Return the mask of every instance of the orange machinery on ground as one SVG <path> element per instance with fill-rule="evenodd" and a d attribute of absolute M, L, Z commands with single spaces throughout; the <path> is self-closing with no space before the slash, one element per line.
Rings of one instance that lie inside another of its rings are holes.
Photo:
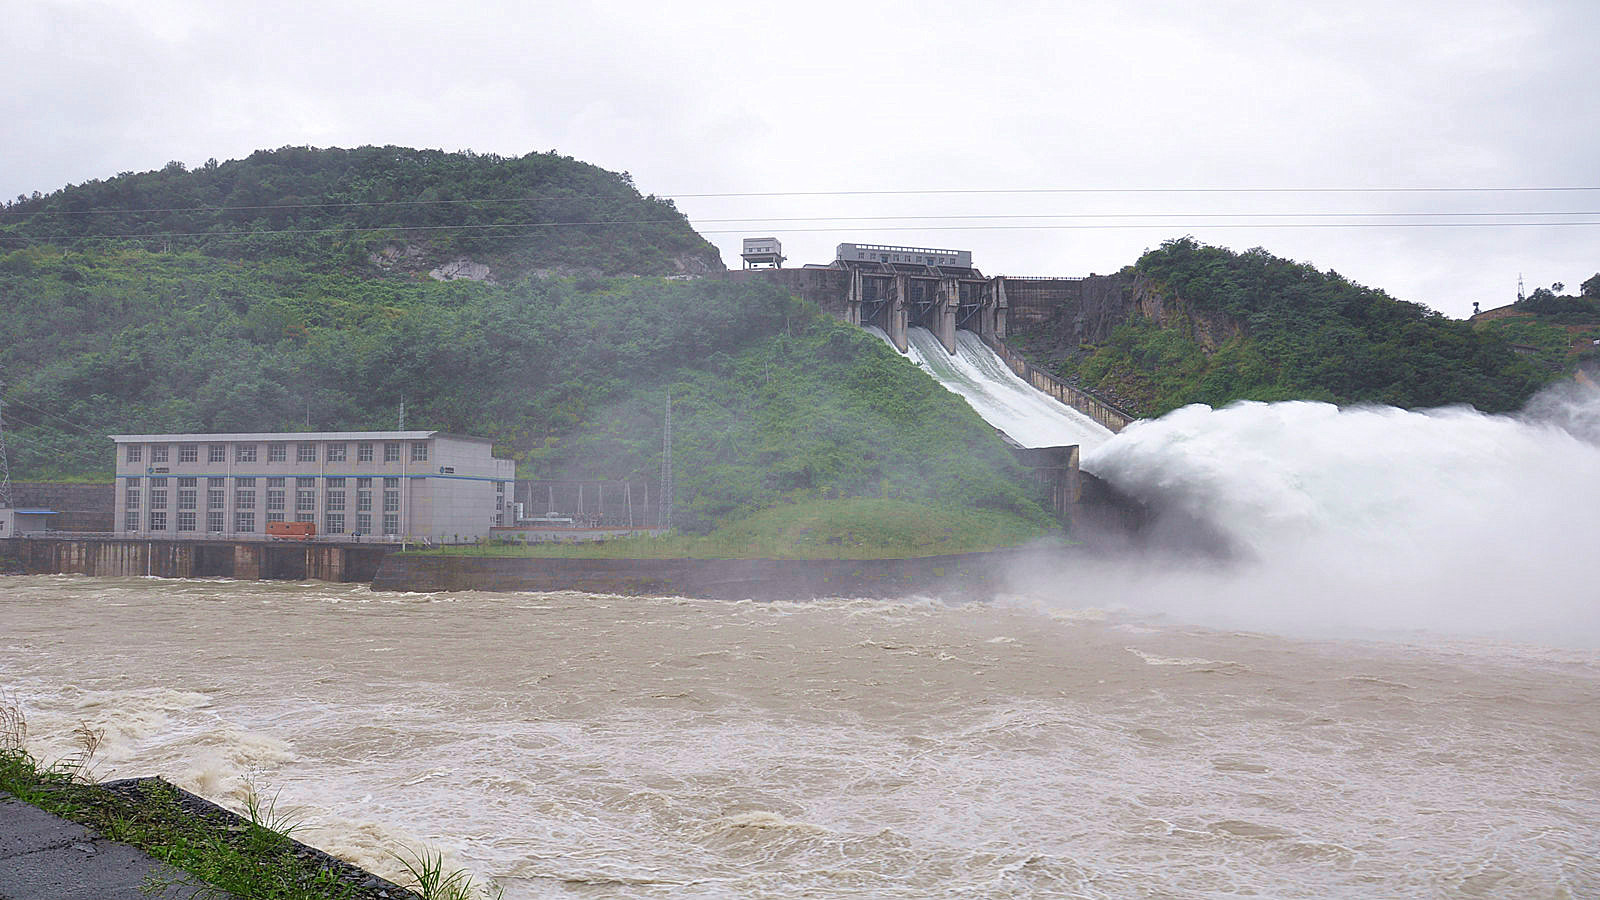
<path fill-rule="evenodd" d="M 316 524 L 309 522 L 268 522 L 266 526 L 266 532 L 269 537 L 276 539 L 304 539 L 316 536 Z"/>

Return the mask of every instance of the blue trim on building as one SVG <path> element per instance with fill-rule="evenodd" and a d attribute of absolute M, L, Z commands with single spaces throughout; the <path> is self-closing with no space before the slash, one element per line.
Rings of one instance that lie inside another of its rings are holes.
<path fill-rule="evenodd" d="M 243 477 L 266 478 L 272 477 L 295 478 L 361 478 L 368 477 L 376 479 L 390 477 L 412 479 L 420 479 L 433 478 L 491 482 L 515 482 L 515 477 L 472 476 L 430 473 L 385 474 L 379 473 L 345 473 L 299 474 L 238 472 L 215 474 L 166 473 L 154 474 L 119 474 L 114 477 L 121 479 L 170 478 L 188 477 L 201 478 L 238 478 Z"/>

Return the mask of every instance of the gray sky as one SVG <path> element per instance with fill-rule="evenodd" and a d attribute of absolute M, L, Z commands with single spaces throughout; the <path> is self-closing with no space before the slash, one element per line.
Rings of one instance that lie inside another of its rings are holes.
<path fill-rule="evenodd" d="M 1600 68 L 1593 63 L 1600 2 L 1472 0 L 1117 2 L 961 3 L 638 3 L 190 2 L 186 0 L 0 0 L 7 24 L 0 40 L 1 197 L 182 161 L 190 165 L 285 145 L 394 144 L 517 155 L 551 149 L 633 175 L 641 190 L 664 195 L 783 192 L 1093 189 L 1111 192 L 680 198 L 679 205 L 735 266 L 740 235 L 781 237 L 791 264 L 832 259 L 834 243 L 851 240 L 971 249 L 988 274 L 1082 274 L 1113 271 L 1166 238 L 1186 235 L 1241 250 L 1258 245 L 1458 316 L 1513 300 L 1519 273 L 1534 286 L 1577 283 L 1600 269 L 1600 226 L 1398 228 L 1392 215 L 1378 228 L 1286 228 L 1224 214 L 1570 212 L 1577 216 L 1475 216 L 1450 221 L 1600 221 L 1600 191 L 1545 193 L 1238 193 L 1238 189 L 1600 187 Z M 1165 188 L 1229 190 L 1203 193 L 1122 193 Z"/>

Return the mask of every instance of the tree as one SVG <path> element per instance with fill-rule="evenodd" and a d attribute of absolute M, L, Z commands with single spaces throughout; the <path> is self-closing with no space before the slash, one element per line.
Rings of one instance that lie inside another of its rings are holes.
<path fill-rule="evenodd" d="M 1581 296 L 1588 298 L 1600 298 L 1600 273 L 1596 273 L 1595 275 L 1581 283 Z"/>

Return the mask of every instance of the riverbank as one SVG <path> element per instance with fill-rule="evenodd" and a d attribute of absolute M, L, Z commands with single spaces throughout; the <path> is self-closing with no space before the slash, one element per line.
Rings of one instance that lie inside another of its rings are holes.
<path fill-rule="evenodd" d="M 1007 589 L 1011 575 L 1034 562 L 1072 552 L 1071 546 L 1048 543 L 997 551 L 894 559 L 635 559 L 392 554 L 385 559 L 372 584 L 374 591 L 436 592 L 441 591 L 569 591 L 632 596 L 672 596 L 724 600 L 800 601 L 823 597 L 873 597 L 937 596 L 949 602 L 988 599 Z"/>

